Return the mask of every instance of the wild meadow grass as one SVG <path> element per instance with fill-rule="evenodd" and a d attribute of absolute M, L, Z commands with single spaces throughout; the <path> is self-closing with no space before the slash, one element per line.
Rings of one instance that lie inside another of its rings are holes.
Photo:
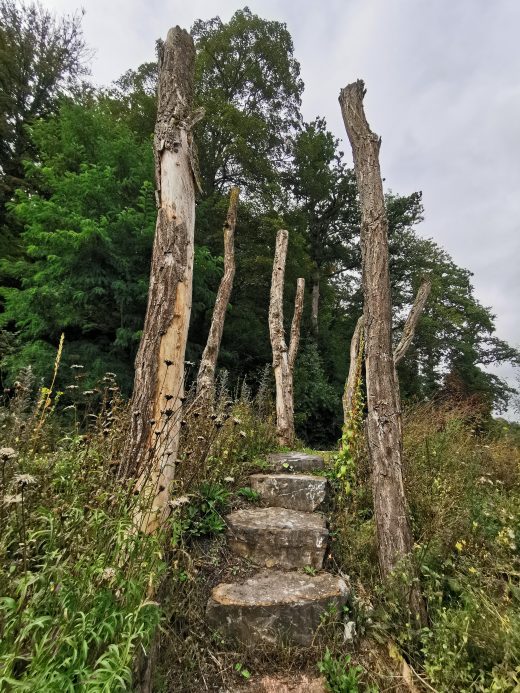
<path fill-rule="evenodd" d="M 83 367 L 75 363 L 62 390 L 55 389 L 60 347 L 50 387 L 36 388 L 29 368 L 22 373 L 0 411 L 0 513 L 2 532 L 0 538 L 0 690 L 53 691 L 129 691 L 140 663 L 145 662 L 159 627 L 167 633 L 166 614 L 173 609 L 159 602 L 166 589 L 180 603 L 191 590 L 191 560 L 186 547 L 193 541 L 223 531 L 222 512 L 233 487 L 239 488 L 241 473 L 247 464 L 274 445 L 273 427 L 260 417 L 261 396 L 254 403 L 245 387 L 234 402 L 222 387 L 214 406 L 191 406 L 184 429 L 171 517 L 160 533 L 149 536 L 135 531 L 132 520 L 137 502 L 133 491 L 135 480 L 121 475 L 127 411 L 113 374 L 106 374 L 97 388 L 86 390 L 82 387 Z"/>
<path fill-rule="evenodd" d="M 474 405 L 457 402 L 426 404 L 407 409 L 403 422 L 405 483 L 416 541 L 415 556 L 428 609 L 429 626 L 418 634 L 411 628 L 407 614 L 402 612 L 397 599 L 401 583 L 410 584 L 406 567 L 395 578 L 395 584 L 380 585 L 367 455 L 360 455 L 350 498 L 334 515 L 336 559 L 357 585 L 359 630 L 377 640 L 395 642 L 418 676 L 436 691 L 520 691 L 520 434 L 518 425 L 483 419 Z"/>
<path fill-rule="evenodd" d="M 135 479 L 123 475 L 127 409 L 113 374 L 107 373 L 95 388 L 85 390 L 82 365 L 76 363 L 56 389 L 58 361 L 49 388 L 36 387 L 30 369 L 24 370 L 0 410 L 0 691 L 126 691 L 135 686 L 148 662 L 153 661 L 153 691 L 217 690 L 244 682 L 244 673 L 291 672 L 315 666 L 326 678 L 330 691 L 384 690 L 398 679 L 405 660 L 418 687 L 440 691 L 517 691 L 520 685 L 520 453 L 518 428 L 505 422 L 484 420 L 473 406 L 457 403 L 429 404 L 407 409 L 404 421 L 404 468 L 422 587 L 428 604 L 429 627 L 417 634 L 396 597 L 408 579 L 405 566 L 392 583 L 381 585 L 378 572 L 368 463 L 361 432 L 348 472 L 349 482 L 338 476 L 333 454 L 326 473 L 336 493 L 330 511 L 331 539 L 326 568 L 350 577 L 352 592 L 345 614 L 327 613 L 311 648 L 244 648 L 224 643 L 205 623 L 205 603 L 214 584 L 249 576 L 255 567 L 229 554 L 223 535 L 225 512 L 257 501 L 248 486 L 249 473 L 265 468 L 265 455 L 277 446 L 267 376 L 254 398 L 246 384 L 231 394 L 222 380 L 213 403 L 198 402 L 188 390 L 169 519 L 159 534 L 148 536 L 135 531 L 132 519 L 136 508 Z"/>

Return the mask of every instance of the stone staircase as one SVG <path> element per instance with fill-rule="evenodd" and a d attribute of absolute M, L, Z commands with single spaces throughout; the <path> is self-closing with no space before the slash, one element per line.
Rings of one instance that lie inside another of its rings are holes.
<path fill-rule="evenodd" d="M 325 518 L 318 510 L 325 500 L 327 489 L 327 479 L 308 473 L 324 468 L 323 457 L 292 452 L 272 455 L 268 458 L 272 473 L 251 475 L 250 479 L 251 487 L 259 493 L 263 507 L 235 511 L 226 518 L 229 547 L 235 555 L 246 558 L 259 568 L 259 572 L 243 582 L 218 584 L 212 591 L 207 607 L 207 619 L 210 626 L 220 631 L 224 635 L 249 645 L 264 643 L 291 643 L 305 646 L 311 643 L 324 611 L 332 604 L 340 610 L 346 602 L 348 591 L 344 580 L 321 570 L 327 545 L 328 535 Z"/>

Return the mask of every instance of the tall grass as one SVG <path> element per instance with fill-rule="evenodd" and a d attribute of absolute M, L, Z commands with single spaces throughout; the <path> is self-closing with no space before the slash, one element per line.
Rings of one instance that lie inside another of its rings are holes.
<path fill-rule="evenodd" d="M 415 670 L 437 691 L 518 691 L 520 687 L 520 453 L 517 426 L 485 419 L 474 405 L 459 403 L 427 404 L 408 409 L 404 418 L 404 475 L 416 542 L 415 551 L 428 608 L 429 625 L 418 638 L 401 612 L 391 584 L 380 587 L 367 455 L 358 460 L 357 477 L 346 512 L 342 509 L 335 516 L 337 558 L 343 569 L 351 574 L 370 614 L 370 632 L 377 638 L 389 638 L 398 642 Z M 396 581 L 409 580 L 404 571 L 396 576 Z"/>
<path fill-rule="evenodd" d="M 131 689 L 137 664 L 157 641 L 158 625 L 166 635 L 192 594 L 190 544 L 224 528 L 221 512 L 233 488 L 239 488 L 256 457 L 274 446 L 274 430 L 259 398 L 253 400 L 246 387 L 232 399 L 222 382 L 214 405 L 197 403 L 188 392 L 180 434 L 182 438 L 170 519 L 158 534 L 150 536 L 135 532 L 133 518 L 138 500 L 134 493 L 135 479 L 124 477 L 122 453 L 127 429 L 127 411 L 112 373 L 107 374 L 95 389 L 83 390 L 83 368 L 77 363 L 68 374 L 62 374 L 60 391 L 56 386 L 59 361 L 57 357 L 51 386 L 36 392 L 30 368 L 19 377 L 13 398 L 0 407 L 0 515 L 2 530 L 0 538 L 0 690 L 113 692 Z"/>

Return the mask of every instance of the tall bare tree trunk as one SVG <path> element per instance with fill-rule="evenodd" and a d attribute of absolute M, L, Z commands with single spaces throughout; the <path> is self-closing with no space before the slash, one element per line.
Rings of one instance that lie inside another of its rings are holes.
<path fill-rule="evenodd" d="M 147 532 L 155 531 L 167 513 L 170 487 L 174 477 L 183 393 L 185 351 L 191 308 L 193 266 L 196 174 L 193 163 L 192 135 L 189 123 L 192 116 L 195 50 L 192 38 L 186 31 L 176 27 L 169 31 L 160 56 L 157 117 L 154 140 L 155 166 L 158 212 L 152 258 L 148 303 L 144 328 L 135 364 L 134 390 L 131 404 L 132 420 L 126 452 L 128 469 L 138 476 L 136 491 L 140 492 L 143 503 L 135 518 L 135 525 Z"/>
<path fill-rule="evenodd" d="M 288 232 L 284 230 L 279 230 L 277 235 L 272 277 L 269 312 L 269 326 L 273 357 L 273 365 L 276 387 L 276 404 L 278 441 L 280 445 L 292 446 L 295 437 L 294 424 L 293 374 L 298 347 L 303 306 L 305 281 L 302 277 L 297 280 L 297 286 L 289 349 L 286 344 L 283 320 L 283 299 L 284 279 L 288 242 Z"/>
<path fill-rule="evenodd" d="M 319 331 L 319 324 L 318 320 L 319 312 L 320 286 L 319 287 L 320 277 L 320 273 L 317 268 L 312 275 L 312 285 L 311 308 L 311 326 L 312 334 L 317 338 Z"/>
<path fill-rule="evenodd" d="M 348 426 L 353 409 L 353 402 L 360 374 L 361 367 L 360 350 L 362 339 L 362 334 L 364 327 L 364 319 L 361 315 L 356 324 L 350 347 L 350 359 L 348 375 L 346 381 L 342 400 L 343 402 L 344 422 L 344 426 Z"/>
<path fill-rule="evenodd" d="M 379 162 L 380 138 L 370 130 L 363 108 L 364 83 L 359 80 L 341 90 L 339 99 L 346 129 L 352 148 L 361 208 L 362 279 L 364 295 L 365 353 L 368 417 L 367 427 L 368 443 L 372 466 L 374 509 L 377 532 L 379 562 L 383 578 L 389 576 L 401 562 L 412 559 L 413 540 L 402 478 L 402 445 L 400 399 L 396 380 L 392 346 L 392 324 L 388 243 L 388 227 Z M 416 585 L 410 587 L 410 606 L 417 623 L 423 623 L 426 617 L 421 595 Z"/>
<path fill-rule="evenodd" d="M 207 342 L 202 357 L 197 378 L 197 393 L 205 397 L 214 390 L 215 372 L 224 326 L 226 312 L 233 286 L 235 271 L 234 242 L 234 233 L 236 224 L 239 190 L 236 186 L 230 190 L 230 198 L 228 211 L 224 229 L 224 273 L 219 286 Z"/>

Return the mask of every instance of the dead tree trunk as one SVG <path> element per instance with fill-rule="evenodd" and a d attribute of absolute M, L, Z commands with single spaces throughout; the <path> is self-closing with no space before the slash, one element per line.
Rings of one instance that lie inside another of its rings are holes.
<path fill-rule="evenodd" d="M 284 230 L 279 230 L 277 235 L 270 296 L 269 317 L 269 327 L 273 356 L 273 365 L 276 387 L 276 405 L 278 441 L 280 445 L 292 446 L 295 437 L 294 424 L 293 374 L 299 341 L 301 320 L 303 308 L 305 280 L 301 277 L 297 281 L 297 286 L 289 349 L 286 344 L 283 320 L 283 299 L 284 279 L 288 242 L 288 232 Z"/>
<path fill-rule="evenodd" d="M 185 31 L 177 27 L 169 30 L 160 55 L 157 117 L 154 140 L 155 166 L 158 212 L 152 258 L 147 310 L 143 332 L 135 364 L 134 390 L 131 405 L 131 426 L 126 452 L 127 469 L 138 477 L 136 492 L 140 492 L 140 508 L 136 513 L 135 524 L 144 531 L 151 532 L 157 528 L 167 513 L 170 488 L 174 476 L 178 442 L 183 388 L 185 351 L 191 308 L 194 238 L 196 172 L 193 163 L 192 136 L 190 126 L 193 99 L 195 50 L 192 37 Z"/>
<path fill-rule="evenodd" d="M 401 339 L 394 351 L 394 365 L 397 366 L 407 352 L 414 337 L 416 328 L 420 317 L 422 313 L 431 290 L 431 281 L 425 279 L 420 286 L 413 305 L 406 319 Z"/>
<path fill-rule="evenodd" d="M 424 279 L 419 289 L 413 305 L 406 319 L 401 338 L 399 343 L 394 351 L 394 365 L 397 366 L 400 361 L 404 358 L 413 340 L 418 322 L 423 311 L 431 289 L 431 281 Z M 359 354 L 361 342 L 361 337 L 364 326 L 364 320 L 362 315 L 358 320 L 351 342 L 350 349 L 350 358 L 349 369 L 345 385 L 343 397 L 344 425 L 348 424 L 350 413 L 353 408 L 353 398 L 358 380 L 359 376 Z"/>
<path fill-rule="evenodd" d="M 353 401 L 360 375 L 360 368 L 361 364 L 360 355 L 360 350 L 362 339 L 362 334 L 364 327 L 364 320 L 362 315 L 357 322 L 350 346 L 350 359 L 348 375 L 345 384 L 343 399 L 344 427 L 348 426 L 353 409 Z"/>
<path fill-rule="evenodd" d="M 235 187 L 231 189 L 229 205 L 226 221 L 224 227 L 224 273 L 219 286 L 207 342 L 202 357 L 197 378 L 197 394 L 205 397 L 213 392 L 216 366 L 223 332 L 226 312 L 233 286 L 235 271 L 234 242 L 234 233 L 236 224 L 239 189 Z"/>
<path fill-rule="evenodd" d="M 318 320 L 319 312 L 320 286 L 319 287 L 320 277 L 320 273 L 317 268 L 312 275 L 312 284 L 311 307 L 311 326 L 312 334 L 317 338 L 319 331 L 319 324 Z"/>
<path fill-rule="evenodd" d="M 380 568 L 384 578 L 390 575 L 402 561 L 409 561 L 414 547 L 402 477 L 402 446 L 400 400 L 396 381 L 392 345 L 392 325 L 388 243 L 388 227 L 379 162 L 380 138 L 370 130 L 363 108 L 364 83 L 359 80 L 341 90 L 339 99 L 345 125 L 352 150 L 361 208 L 362 279 L 364 295 L 365 353 L 368 417 L 367 426 L 368 444 L 372 467 L 374 506 Z M 410 607 L 418 623 L 423 623 L 425 615 L 422 598 L 416 586 L 410 587 Z"/>

